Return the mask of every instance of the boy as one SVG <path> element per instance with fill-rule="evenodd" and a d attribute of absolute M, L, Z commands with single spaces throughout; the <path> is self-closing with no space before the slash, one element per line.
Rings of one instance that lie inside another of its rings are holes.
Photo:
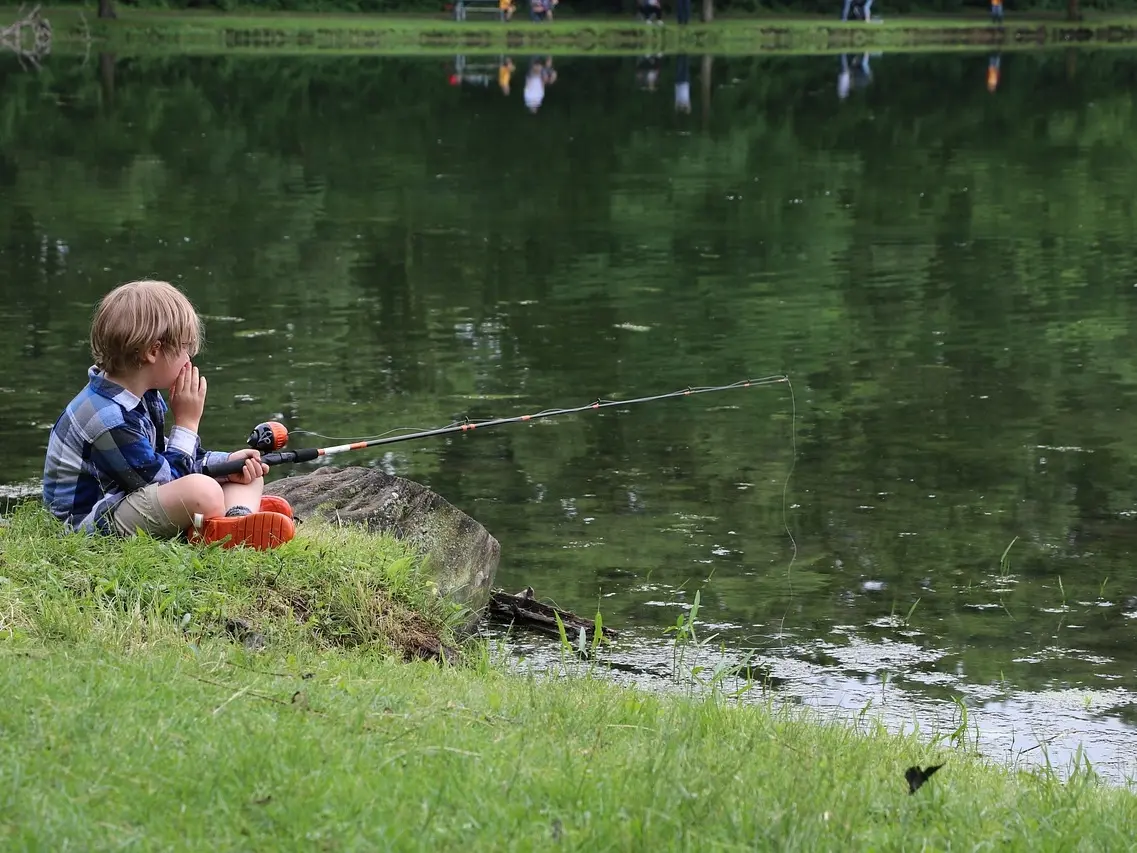
<path fill-rule="evenodd" d="M 295 531 L 290 506 L 278 497 L 262 497 L 263 475 L 268 469 L 255 449 L 244 449 L 231 453 L 201 451 L 198 433 L 206 396 L 206 382 L 190 359 L 198 353 L 202 324 L 188 298 L 167 282 L 144 280 L 121 285 L 102 298 L 93 318 L 90 341 L 95 364 L 88 371 L 88 384 L 69 404 L 51 431 L 44 469 L 43 500 L 53 514 L 71 529 L 125 536 L 141 531 L 157 538 L 171 538 L 188 531 L 190 541 L 267 549 L 292 539 Z M 201 474 L 202 465 L 244 458 L 243 471 L 218 480 Z M 172 412 L 174 426 L 167 440 L 164 434 L 165 412 Z M 168 409 L 158 389 L 169 388 L 170 402 Z"/>

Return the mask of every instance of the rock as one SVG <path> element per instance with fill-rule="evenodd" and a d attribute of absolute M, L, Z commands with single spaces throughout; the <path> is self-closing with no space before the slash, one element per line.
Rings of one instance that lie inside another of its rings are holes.
<path fill-rule="evenodd" d="M 265 492 L 288 500 L 300 521 L 318 516 L 332 523 L 351 523 L 404 540 L 428 557 L 428 564 L 435 573 L 434 580 L 441 594 L 470 609 L 473 619 L 478 616 L 487 603 L 500 557 L 500 544 L 483 526 L 423 485 L 373 468 L 354 466 L 343 468 L 321 468 L 309 474 L 281 479 L 267 485 Z"/>

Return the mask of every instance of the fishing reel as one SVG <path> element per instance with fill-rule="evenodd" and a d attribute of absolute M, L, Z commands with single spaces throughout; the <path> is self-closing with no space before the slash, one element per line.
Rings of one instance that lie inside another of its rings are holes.
<path fill-rule="evenodd" d="M 261 452 L 262 454 L 279 450 L 285 447 L 288 441 L 288 432 L 285 426 L 278 422 L 272 421 L 258 424 L 249 435 L 247 439 L 248 446 Z"/>
<path fill-rule="evenodd" d="M 247 443 L 249 447 L 261 452 L 261 461 L 270 466 L 313 461 L 326 453 L 326 449 L 310 448 L 302 448 L 298 450 L 282 450 L 288 442 L 288 432 L 285 426 L 277 421 L 259 423 L 248 436 Z M 242 457 L 211 465 L 204 465 L 201 470 L 207 477 L 222 477 L 236 473 L 242 469 L 246 460 Z"/>

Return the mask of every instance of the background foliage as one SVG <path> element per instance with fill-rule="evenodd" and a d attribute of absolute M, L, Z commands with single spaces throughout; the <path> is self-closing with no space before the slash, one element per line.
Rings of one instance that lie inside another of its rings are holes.
<path fill-rule="evenodd" d="M 208 9 L 249 12 L 261 10 L 307 12 L 354 13 L 408 12 L 429 14 L 442 12 L 448 4 L 442 0 L 183 0 L 116 0 L 122 8 L 167 9 Z M 844 0 L 715 0 L 716 13 L 762 13 L 839 16 Z M 990 5 L 982 0 L 876 0 L 873 13 L 883 16 L 899 14 L 965 14 L 981 15 Z M 567 0 L 560 7 L 561 12 L 584 15 L 602 13 L 631 13 L 636 8 L 633 0 Z M 1066 13 L 1070 0 L 1005 0 L 1006 13 Z M 1106 11 L 1126 13 L 1134 11 L 1131 0 L 1079 0 L 1078 5 L 1082 11 Z M 27 5 L 15 0 L 0 0 L 0 7 Z M 670 0 L 665 0 L 664 6 L 667 11 L 674 5 Z M 95 10 L 98 4 L 88 3 L 89 9 Z"/>

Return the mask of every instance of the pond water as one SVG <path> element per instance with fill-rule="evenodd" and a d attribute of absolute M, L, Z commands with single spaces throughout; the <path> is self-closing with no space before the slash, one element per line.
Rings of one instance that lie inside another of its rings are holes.
<path fill-rule="evenodd" d="M 296 434 L 293 446 L 320 446 L 343 439 L 782 374 L 790 382 L 558 418 L 340 457 L 422 481 L 485 524 L 503 545 L 499 585 L 522 588 L 623 630 L 620 677 L 664 684 L 673 652 L 665 631 L 700 593 L 699 631 L 729 658 L 751 652 L 784 695 L 846 716 L 867 707 L 892 725 L 951 731 L 963 702 L 986 750 L 1015 760 L 1066 762 L 1081 743 L 1097 769 L 1117 780 L 1134 772 L 1137 599 L 1137 54 L 1112 52 L 784 57 L 516 57 L 508 94 L 499 86 L 500 58 L 53 57 L 38 74 L 0 65 L 0 482 L 9 494 L 37 481 L 49 426 L 83 381 L 92 303 L 116 283 L 148 275 L 177 281 L 206 315 L 208 346 L 198 361 L 211 383 L 203 436 L 206 446 L 236 449 L 254 424 L 276 416 Z"/>

